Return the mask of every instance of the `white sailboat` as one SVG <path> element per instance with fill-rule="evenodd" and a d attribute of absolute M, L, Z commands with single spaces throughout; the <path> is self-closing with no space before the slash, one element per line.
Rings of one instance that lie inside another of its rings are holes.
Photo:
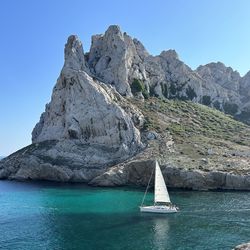
<path fill-rule="evenodd" d="M 144 206 L 143 204 L 151 178 L 150 179 L 146 190 L 143 199 L 140 209 L 141 212 L 162 213 L 173 213 L 178 212 L 178 207 L 177 207 L 171 203 L 169 195 L 167 189 L 161 170 L 157 161 L 156 160 L 155 173 L 154 193 L 154 205 L 150 206 Z"/>

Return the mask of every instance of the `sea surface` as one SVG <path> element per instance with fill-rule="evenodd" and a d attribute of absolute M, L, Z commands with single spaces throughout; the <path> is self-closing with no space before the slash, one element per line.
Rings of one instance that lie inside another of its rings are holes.
<path fill-rule="evenodd" d="M 28 183 L 4 181 L 0 181 L 0 249 L 23 250 L 50 249 L 71 250 L 77 249 L 86 250 L 91 249 L 96 250 L 131 249 L 135 250 L 160 249 L 230 249 L 234 246 L 243 242 L 250 241 L 250 192 L 206 192 L 184 191 L 170 191 L 171 200 L 180 207 L 180 212 L 176 214 L 163 215 L 140 213 L 138 207 L 141 202 L 144 193 L 144 189 L 126 188 L 94 188 L 83 185 L 55 184 L 43 182 L 39 183 Z M 145 202 L 150 203 L 153 199 L 153 193 L 149 192 Z"/>

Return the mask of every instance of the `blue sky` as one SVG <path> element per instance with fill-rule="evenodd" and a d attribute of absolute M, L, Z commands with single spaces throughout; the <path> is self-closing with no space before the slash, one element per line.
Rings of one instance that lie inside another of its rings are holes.
<path fill-rule="evenodd" d="M 178 52 L 180 59 L 194 69 L 199 65 L 208 63 L 212 61 L 220 61 L 238 71 L 243 75 L 250 69 L 250 35 L 249 31 L 250 23 L 250 0 L 244 0 L 132 0 L 121 1 L 109 0 L 104 1 L 64 0 L 2 0 L 0 4 L 0 25 L 1 29 L 0 50 L 0 71 L 1 75 L 0 86 L 0 155 L 7 155 L 31 143 L 31 132 L 44 109 L 45 104 L 49 102 L 52 90 L 63 64 L 63 51 L 65 42 L 70 34 L 77 34 L 83 42 L 84 51 L 89 51 L 91 35 L 102 33 L 112 24 L 119 24 L 122 30 L 142 41 L 149 52 L 155 55 L 166 49 L 174 49 Z"/>

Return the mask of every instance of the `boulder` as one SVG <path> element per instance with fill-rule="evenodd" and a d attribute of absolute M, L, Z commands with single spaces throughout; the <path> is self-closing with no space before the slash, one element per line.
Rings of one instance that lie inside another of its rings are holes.
<path fill-rule="evenodd" d="M 250 243 L 246 243 L 239 245 L 234 248 L 233 250 L 250 250 Z"/>

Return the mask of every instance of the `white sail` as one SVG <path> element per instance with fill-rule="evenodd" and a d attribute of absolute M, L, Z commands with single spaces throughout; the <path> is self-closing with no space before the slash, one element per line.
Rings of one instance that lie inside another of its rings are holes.
<path fill-rule="evenodd" d="M 156 160 L 155 177 L 155 193 L 154 202 L 157 203 L 162 202 L 166 203 L 170 203 L 171 202 L 170 199 L 167 189 L 161 170 L 157 161 Z"/>

